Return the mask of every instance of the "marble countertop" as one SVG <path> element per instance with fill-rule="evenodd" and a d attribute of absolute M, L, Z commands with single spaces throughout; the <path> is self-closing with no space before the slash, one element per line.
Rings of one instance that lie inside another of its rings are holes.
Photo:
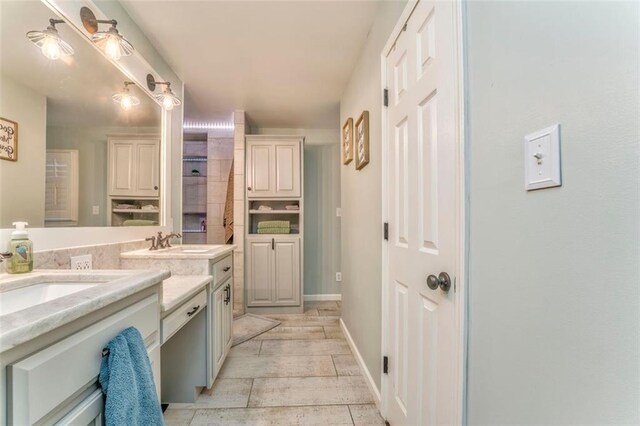
<path fill-rule="evenodd" d="M 169 248 L 156 250 L 142 249 L 119 254 L 122 259 L 214 259 L 220 257 L 229 253 L 236 249 L 238 245 L 177 245 Z"/>
<path fill-rule="evenodd" d="M 162 304 L 161 309 L 163 313 L 170 311 L 184 302 L 196 294 L 209 283 L 214 279 L 211 275 L 184 275 L 182 276 L 172 276 L 164 281 L 162 287 Z"/>
<path fill-rule="evenodd" d="M 54 283 L 58 281 L 89 282 L 100 282 L 98 285 L 5 315 L 0 315 L 0 353 L 33 339 L 101 308 L 159 283 L 171 275 L 169 271 L 133 270 L 91 270 L 87 271 L 55 270 L 37 270 L 30 273 L 13 275 L 0 273 L 0 293 L 39 282 L 48 281 Z"/>

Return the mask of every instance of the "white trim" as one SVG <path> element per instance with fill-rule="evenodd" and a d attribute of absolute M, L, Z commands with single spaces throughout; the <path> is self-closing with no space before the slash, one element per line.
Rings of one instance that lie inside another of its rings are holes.
<path fill-rule="evenodd" d="M 341 301 L 341 294 L 305 294 L 304 297 L 304 301 Z"/>
<path fill-rule="evenodd" d="M 458 205 L 456 216 L 458 224 L 456 270 L 456 280 L 458 335 L 458 385 L 457 424 L 466 424 L 467 343 L 468 319 L 467 293 L 469 280 L 467 267 L 469 255 L 468 238 L 469 231 L 468 178 L 469 161 L 467 157 L 468 143 L 466 120 L 466 48 L 464 35 L 465 7 L 463 0 L 455 0 L 455 19 L 457 71 L 457 81 L 458 151 L 456 181 Z M 382 356 L 389 353 L 389 308 L 388 304 L 389 296 L 386 284 L 389 272 L 388 263 L 388 242 L 382 241 L 382 248 L 382 340 Z M 420 0 L 409 0 L 381 53 L 381 90 L 386 89 L 387 74 L 386 60 L 405 24 Z M 388 207 L 388 152 L 389 142 L 387 137 L 388 119 L 388 111 L 384 106 L 381 123 L 382 132 L 382 217 L 384 222 L 388 221 L 389 216 Z M 387 395 L 390 390 L 388 376 L 383 374 L 381 381 L 382 395 Z M 384 419 L 387 415 L 387 398 L 381 398 L 380 408 Z"/>
<path fill-rule="evenodd" d="M 381 402 L 382 404 L 381 394 L 375 383 L 362 357 L 345 324 L 342 318 L 340 318 L 340 325 L 349 346 L 362 372 L 369 389 L 373 395 L 375 404 L 380 412 L 381 410 Z"/>

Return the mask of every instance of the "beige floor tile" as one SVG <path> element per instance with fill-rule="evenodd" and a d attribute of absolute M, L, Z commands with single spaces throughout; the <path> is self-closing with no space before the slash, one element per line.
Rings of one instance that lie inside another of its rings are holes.
<path fill-rule="evenodd" d="M 231 358 L 227 359 L 218 377 L 229 378 L 255 378 L 278 377 L 288 377 L 335 376 L 336 372 L 332 359 L 330 355 L 322 356 L 262 356 L 240 357 Z"/>
<path fill-rule="evenodd" d="M 294 426 L 303 425 L 307 426 L 344 425 L 353 425 L 347 405 L 331 406 L 286 407 L 264 408 L 226 409 L 218 409 L 198 410 L 191 424 L 195 426 L 213 425 L 236 426 L 241 425 L 264 426 Z"/>
<path fill-rule="evenodd" d="M 361 375 L 361 371 L 353 355 L 333 355 L 333 359 L 338 376 L 357 376 Z"/>
<path fill-rule="evenodd" d="M 319 311 L 315 308 L 307 308 L 305 305 L 304 311 L 304 315 L 310 316 L 319 315 L 318 312 Z"/>
<path fill-rule="evenodd" d="M 310 302 L 305 302 L 305 309 L 309 308 L 310 309 L 316 308 L 317 309 L 332 310 L 336 310 L 340 309 L 337 301 L 312 301 Z"/>
<path fill-rule="evenodd" d="M 268 355 L 280 355 L 284 354 L 291 355 L 331 355 L 350 354 L 351 352 L 349 347 L 345 340 L 337 339 L 324 339 L 320 340 L 266 340 L 262 341 L 262 348 L 260 354 L 261 356 Z"/>
<path fill-rule="evenodd" d="M 164 413 L 164 420 L 166 426 L 188 426 L 193 418 L 195 413 L 195 409 L 174 409 L 168 408 Z"/>
<path fill-rule="evenodd" d="M 195 404 L 196 408 L 223 408 L 246 407 L 252 387 L 252 378 L 237 379 L 217 378 L 211 389 L 204 389 L 197 399 Z M 246 358 L 237 358 L 241 360 Z"/>
<path fill-rule="evenodd" d="M 349 408 L 353 419 L 354 425 L 359 426 L 374 426 L 372 425 L 384 426 L 385 423 L 378 410 L 375 404 L 366 404 L 362 405 L 350 405 Z"/>
<path fill-rule="evenodd" d="M 318 309 L 318 315 L 321 316 L 331 316 L 340 317 L 341 315 L 341 311 L 338 309 L 333 309 L 329 310 L 325 309 Z"/>
<path fill-rule="evenodd" d="M 285 327 L 279 326 L 271 330 L 256 337 L 255 340 L 273 340 L 292 339 L 296 340 L 301 339 L 323 339 L 325 336 L 323 328 L 319 326 L 311 327 Z"/>
<path fill-rule="evenodd" d="M 327 339 L 345 339 L 345 337 L 341 328 L 342 327 L 336 326 L 325 326 L 324 328 L 325 334 Z"/>
<path fill-rule="evenodd" d="M 279 326 L 288 327 L 302 327 L 325 326 L 339 326 L 339 319 L 334 317 L 311 316 L 290 314 L 283 314 L 281 315 L 264 315 L 282 322 Z"/>
<path fill-rule="evenodd" d="M 276 378 L 255 379 L 249 402 L 249 407 L 323 405 L 346 404 L 364 404 L 373 402 L 372 396 L 363 378 L 359 376 L 341 376 L 337 377 Z"/>
<path fill-rule="evenodd" d="M 245 356 L 249 356 L 258 355 L 260 351 L 262 341 L 257 340 L 250 340 L 236 346 L 232 347 L 227 357 Z"/>

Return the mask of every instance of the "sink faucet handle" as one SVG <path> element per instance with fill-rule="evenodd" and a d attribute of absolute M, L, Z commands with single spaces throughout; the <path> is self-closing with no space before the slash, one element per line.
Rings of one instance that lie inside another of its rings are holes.
<path fill-rule="evenodd" d="M 156 239 L 156 237 L 154 236 L 146 238 L 145 237 L 145 241 L 151 241 L 151 245 L 149 249 L 150 250 L 157 250 Z"/>

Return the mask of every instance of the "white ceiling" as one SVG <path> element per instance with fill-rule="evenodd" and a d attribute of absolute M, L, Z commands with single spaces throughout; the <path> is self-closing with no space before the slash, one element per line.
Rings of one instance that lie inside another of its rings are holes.
<path fill-rule="evenodd" d="M 215 120 L 226 117 L 235 109 L 245 110 L 254 125 L 264 127 L 339 128 L 339 101 L 374 19 L 378 1 L 159 1 L 120 0 L 125 8 L 169 64 L 185 83 L 185 120 Z"/>
<path fill-rule="evenodd" d="M 94 48 L 87 39 L 81 36 L 65 23 L 56 26 L 61 37 L 74 48 L 75 53 L 71 56 L 54 61 L 45 58 L 37 47 L 27 39 L 26 33 L 31 30 L 42 30 L 49 26 L 49 18 L 59 18 L 40 1 L 10 1 L 0 0 L 0 73 L 42 95 L 47 97 L 47 124 L 53 126 L 160 126 L 161 107 L 144 92 L 131 85 L 129 90 L 141 100 L 141 104 L 127 113 L 111 100 L 112 94 L 121 91 L 126 77 Z"/>

